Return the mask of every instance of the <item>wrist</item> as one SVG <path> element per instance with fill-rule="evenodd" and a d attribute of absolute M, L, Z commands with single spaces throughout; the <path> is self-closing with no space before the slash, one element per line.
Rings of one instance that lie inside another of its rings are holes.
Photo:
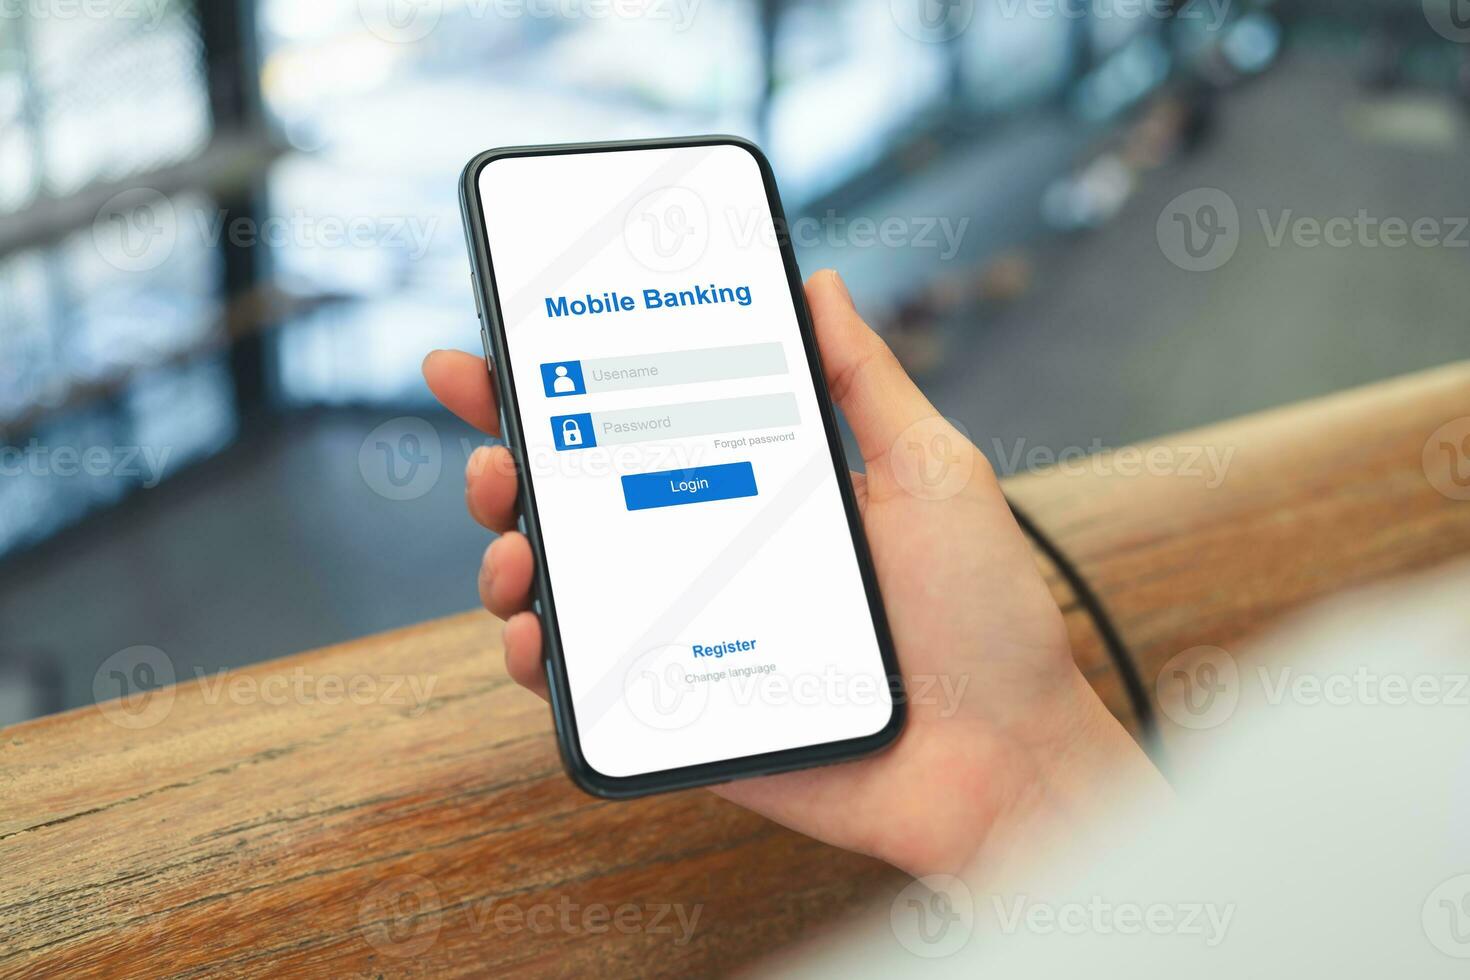
<path fill-rule="evenodd" d="M 1032 705 L 1025 716 L 1000 730 L 983 720 L 961 720 L 913 734 L 936 744 L 919 749 L 923 756 L 934 756 L 919 768 L 935 783 L 917 788 L 912 799 L 926 801 L 927 813 L 908 813 L 909 801 L 895 801 L 894 831 L 871 852 L 918 878 L 930 874 L 956 874 L 968 868 L 990 881 L 1063 845 L 1080 848 L 1101 846 L 1114 813 L 1124 806 L 1167 806 L 1173 792 L 1147 755 L 1101 702 L 1075 669 L 1048 701 Z"/>
<path fill-rule="evenodd" d="M 1013 806 L 1004 813 L 971 856 L 968 866 L 988 879 L 1002 877 L 1011 869 L 1035 863 L 1037 854 L 1053 855 L 1062 848 L 1077 854 L 1093 853 L 1107 843 L 1110 828 L 1121 811 L 1171 806 L 1174 791 L 1140 745 L 1104 705 L 1079 672 L 1073 672 L 1073 680 L 1047 710 L 1033 713 L 1043 730 L 1018 739 L 1027 768 Z"/>

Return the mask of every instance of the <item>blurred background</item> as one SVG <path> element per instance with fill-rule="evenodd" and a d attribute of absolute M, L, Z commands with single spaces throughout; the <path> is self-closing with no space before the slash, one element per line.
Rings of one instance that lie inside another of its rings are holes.
<path fill-rule="evenodd" d="M 1007 473 L 1067 451 L 1094 451 L 1470 356 L 1470 2 L 1462 0 L 503 0 L 15 0 L 0 7 L 0 725 L 86 703 L 169 677 L 109 678 L 108 659 L 136 646 L 160 650 L 179 680 L 475 607 L 475 571 L 488 538 L 463 512 L 461 469 L 479 437 L 431 404 L 418 370 L 433 347 L 479 348 L 455 183 L 467 158 L 488 146 L 729 132 L 755 138 L 772 157 L 805 273 L 833 265 L 933 399 Z"/>

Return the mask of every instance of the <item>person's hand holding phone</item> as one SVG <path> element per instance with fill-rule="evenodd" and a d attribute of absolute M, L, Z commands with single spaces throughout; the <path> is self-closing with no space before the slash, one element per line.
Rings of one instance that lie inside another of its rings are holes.
<path fill-rule="evenodd" d="M 1162 777 L 1098 699 L 1073 662 L 1064 623 L 988 462 L 967 438 L 941 419 L 883 342 L 860 317 L 836 272 L 822 270 L 807 280 L 806 291 L 831 395 L 849 422 L 864 460 L 865 473 L 852 476 L 911 705 L 907 727 L 892 749 L 859 761 L 718 785 L 712 791 L 822 841 L 879 857 L 914 874 L 953 873 L 974 859 L 1004 861 L 1005 851 L 1043 827 L 1068 833 L 1083 826 L 1097 807 L 1132 785 L 1162 788 Z M 499 535 L 486 551 L 479 574 L 479 593 L 487 610 L 505 619 L 504 640 L 508 672 L 517 682 L 546 698 L 541 624 L 530 608 L 534 564 L 529 542 L 516 528 L 516 463 L 505 446 L 477 448 L 467 466 L 467 506 L 474 519 Z M 496 401 L 482 357 L 436 350 L 423 363 L 428 386 L 445 407 L 489 435 L 499 435 Z M 943 494 L 911 492 L 913 468 L 930 452 L 944 452 L 967 478 Z"/>

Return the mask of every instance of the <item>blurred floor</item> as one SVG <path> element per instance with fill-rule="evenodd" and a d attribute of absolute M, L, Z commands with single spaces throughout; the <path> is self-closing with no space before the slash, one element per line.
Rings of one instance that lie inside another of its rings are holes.
<path fill-rule="evenodd" d="M 994 440 L 1060 449 L 1099 441 L 1110 447 L 1470 357 L 1470 233 L 1459 234 L 1460 248 L 1271 247 L 1256 212 L 1264 207 L 1274 224 L 1287 211 L 1320 219 L 1354 216 L 1360 207 L 1376 218 L 1443 219 L 1470 214 L 1470 138 L 1465 117 L 1449 98 L 1437 104 L 1459 129 L 1451 143 L 1416 146 L 1367 140 L 1352 121 L 1374 102 L 1358 85 L 1350 62 L 1301 55 L 1222 100 L 1218 132 L 1202 152 L 1147 175 L 1120 215 L 1100 231 L 1047 247 L 1036 255 L 1038 271 L 1030 293 L 984 324 L 946 331 L 953 346 L 943 368 L 924 387 L 942 412 L 964 421 L 980 447 L 993 456 Z M 1224 267 L 1211 273 L 1188 273 L 1167 262 L 1157 243 L 1155 221 L 1174 196 L 1203 186 L 1224 189 L 1235 201 L 1243 222 L 1239 249 Z"/>
<path fill-rule="evenodd" d="M 983 320 L 958 312 L 943 327 L 944 365 L 922 380 L 941 410 L 961 420 L 993 459 L 1023 447 L 1115 445 L 1470 356 L 1470 249 L 1268 248 L 1255 209 L 1327 218 L 1365 208 L 1377 217 L 1446 217 L 1466 213 L 1470 183 L 1463 126 L 1448 148 L 1365 141 L 1347 121 L 1363 99 L 1349 63 L 1296 58 L 1223 101 L 1219 132 L 1203 152 L 1149 174 L 1117 219 L 1096 232 L 1047 244 L 1031 254 L 1037 267 L 1030 293 Z M 489 537 L 464 515 L 460 478 L 470 432 L 446 416 L 429 415 L 443 440 L 443 473 L 431 492 L 415 501 L 393 502 L 371 491 L 358 472 L 358 453 L 372 428 L 399 412 L 333 411 L 305 415 L 126 503 L 126 520 L 117 511 L 89 520 L 47 548 L 10 564 L 0 590 L 0 630 L 14 649 L 61 661 L 67 705 L 90 702 L 93 672 L 109 654 L 135 644 L 153 645 L 170 654 L 181 676 L 270 658 L 472 607 L 476 601 L 474 572 Z M 1235 199 L 1244 222 L 1240 249 L 1225 267 L 1210 274 L 1187 274 L 1165 261 L 1155 238 L 1155 220 L 1173 196 L 1197 187 L 1220 187 Z M 952 195 L 952 180 L 931 172 L 903 190 L 922 197 L 925 181 L 948 181 L 929 196 Z M 466 322 L 461 347 L 475 347 L 474 326 Z"/>
<path fill-rule="evenodd" d="M 180 680 L 461 611 L 477 605 L 475 571 L 492 535 L 472 523 L 464 512 L 462 475 L 469 450 L 479 442 L 472 430 L 452 418 L 433 418 L 442 446 L 442 473 L 427 494 L 412 500 L 392 500 L 372 491 L 359 471 L 359 452 L 369 434 L 396 413 L 344 411 L 301 415 L 289 426 L 246 439 L 238 448 L 131 498 L 121 511 L 88 520 L 13 569 L 0 599 L 0 626 L 14 650 L 61 661 L 66 705 L 91 702 L 94 671 L 111 653 L 139 644 L 160 648 L 172 659 Z"/>

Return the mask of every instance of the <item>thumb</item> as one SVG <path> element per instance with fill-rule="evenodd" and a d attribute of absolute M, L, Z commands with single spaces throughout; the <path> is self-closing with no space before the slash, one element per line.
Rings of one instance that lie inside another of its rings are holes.
<path fill-rule="evenodd" d="M 908 375 L 886 343 L 861 318 L 844 283 L 834 270 L 826 269 L 815 273 L 806 282 L 806 293 L 829 391 L 851 427 L 864 461 L 870 493 L 905 484 L 910 464 L 894 455 L 917 434 L 925 444 L 937 431 L 979 456 L 965 437 L 945 421 Z"/>

